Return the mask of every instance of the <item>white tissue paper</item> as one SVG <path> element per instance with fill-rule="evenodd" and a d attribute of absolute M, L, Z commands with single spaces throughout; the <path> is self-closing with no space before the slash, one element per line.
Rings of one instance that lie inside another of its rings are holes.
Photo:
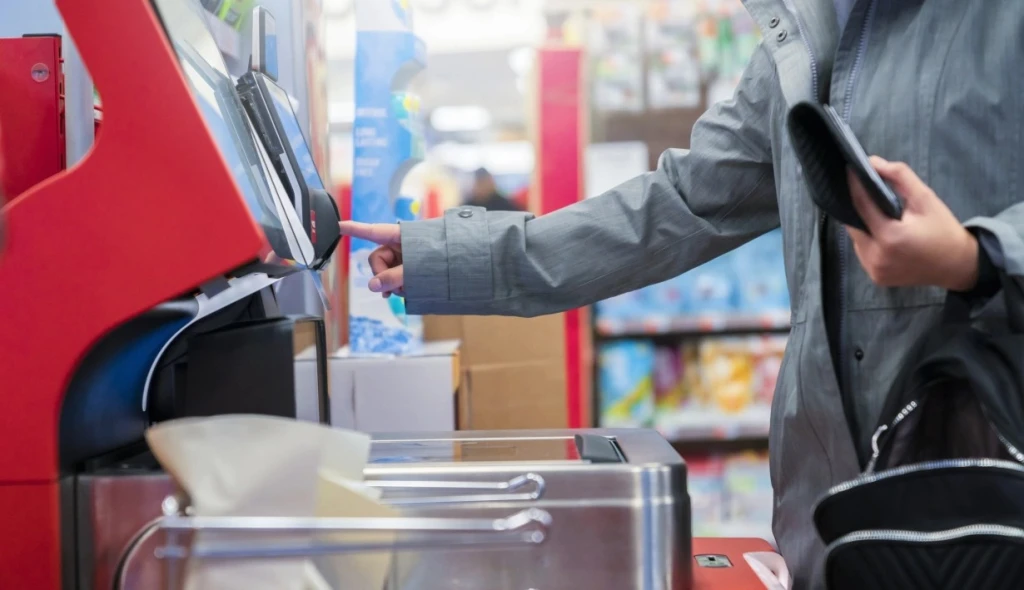
<path fill-rule="evenodd" d="M 316 515 L 323 517 L 372 517 L 387 518 L 401 516 L 398 511 L 379 502 L 381 491 L 363 484 L 363 471 L 369 455 L 369 438 L 346 431 L 334 430 L 330 434 L 338 439 L 325 446 L 319 473 Z M 381 590 L 392 564 L 391 552 L 359 553 L 316 558 L 317 567 L 329 587 L 339 590 Z M 327 542 L 362 543 L 392 543 L 396 537 L 394 532 L 361 532 L 325 536 L 320 539 Z M 363 444 L 358 454 L 351 452 L 337 452 L 341 449 L 354 449 Z"/>
<path fill-rule="evenodd" d="M 365 516 L 392 515 L 389 508 L 380 506 L 372 495 L 358 492 L 340 493 L 334 489 L 357 490 L 362 487 L 362 473 L 368 458 L 370 439 L 366 435 L 293 420 L 262 416 L 235 415 L 177 420 L 156 425 L 147 431 L 147 440 L 156 458 L 189 496 L 195 516 Z M 378 590 L 383 587 L 390 557 L 386 553 L 360 569 L 365 586 L 338 586 L 328 583 L 309 559 L 219 560 L 188 560 L 185 590 L 323 590 L 333 588 Z M 207 532 L 196 536 L 195 543 L 230 540 L 253 541 L 245 535 Z M 309 541 L 312 536 L 288 536 L 287 541 Z M 343 508 L 335 502 L 346 502 Z"/>
<path fill-rule="evenodd" d="M 773 552 L 753 552 L 744 554 L 745 560 L 768 590 L 788 590 L 792 583 L 788 568 L 782 556 Z"/>
<path fill-rule="evenodd" d="M 315 559 L 318 569 L 330 587 L 339 590 L 381 590 L 393 563 L 391 551 L 367 553 L 363 552 L 345 555 L 329 556 Z M 400 516 L 396 510 L 378 502 L 379 491 L 363 486 L 358 483 L 324 471 L 321 475 L 317 514 L 326 517 L 393 517 Z M 395 532 L 375 532 L 370 531 L 323 537 L 322 541 L 335 541 L 349 543 L 392 543 L 395 537 Z"/>

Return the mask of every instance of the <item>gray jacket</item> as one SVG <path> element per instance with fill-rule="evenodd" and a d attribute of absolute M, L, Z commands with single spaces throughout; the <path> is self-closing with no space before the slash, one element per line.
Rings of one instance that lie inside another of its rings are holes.
<path fill-rule="evenodd" d="M 772 407 L 770 464 L 775 496 L 774 532 L 799 588 L 808 586 L 824 550 L 810 520 L 813 504 L 829 487 L 856 476 L 861 469 L 855 448 L 869 438 L 888 388 L 909 347 L 938 319 L 945 292 L 937 288 L 886 289 L 872 284 L 849 247 L 840 248 L 836 260 L 842 276 L 840 368 L 854 403 L 859 432 L 848 429 L 825 329 L 822 292 L 822 216 L 810 200 L 783 126 L 789 105 L 809 98 L 829 102 L 845 115 L 869 152 L 908 163 L 966 224 L 987 233 L 991 257 L 1011 275 L 1024 281 L 1024 209 L 1020 161 L 1024 154 L 1024 1 L 858 0 L 841 35 L 831 0 L 746 0 L 746 6 L 765 36 L 733 98 L 707 111 L 693 130 L 690 150 L 671 150 L 662 156 L 659 169 L 628 182 L 606 194 L 542 217 L 464 209 L 449 211 L 442 219 L 403 225 L 402 237 L 409 310 L 413 313 L 537 315 L 579 306 L 673 277 L 781 225 L 794 324 Z"/>

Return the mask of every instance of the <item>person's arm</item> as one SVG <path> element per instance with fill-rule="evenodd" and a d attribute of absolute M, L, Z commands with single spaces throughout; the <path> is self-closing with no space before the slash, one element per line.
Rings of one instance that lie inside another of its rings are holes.
<path fill-rule="evenodd" d="M 450 210 L 440 219 L 402 224 L 401 241 L 407 309 L 412 314 L 492 314 L 530 316 L 557 312 L 587 304 L 671 278 L 780 225 L 771 154 L 771 98 L 777 86 L 775 66 L 766 49 L 758 48 L 733 99 L 714 106 L 694 125 L 690 150 L 670 150 L 663 154 L 657 168 L 602 195 L 537 218 L 523 213 L 492 212 L 466 207 Z"/>

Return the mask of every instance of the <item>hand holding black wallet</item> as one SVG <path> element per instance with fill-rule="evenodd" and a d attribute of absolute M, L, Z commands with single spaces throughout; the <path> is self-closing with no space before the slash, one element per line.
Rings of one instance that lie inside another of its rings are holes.
<path fill-rule="evenodd" d="M 849 127 L 831 106 L 802 101 L 791 108 L 787 118 L 787 126 L 793 148 L 802 167 L 812 199 L 824 212 L 845 225 L 867 232 L 868 228 L 854 206 L 848 183 L 847 169 L 852 170 L 873 202 L 884 214 L 893 219 L 901 219 L 903 211 L 902 201 L 882 179 L 871 164 L 865 151 Z"/>

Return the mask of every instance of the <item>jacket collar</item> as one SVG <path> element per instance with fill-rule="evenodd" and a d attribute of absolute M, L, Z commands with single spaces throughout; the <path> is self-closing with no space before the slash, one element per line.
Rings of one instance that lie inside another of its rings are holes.
<path fill-rule="evenodd" d="M 831 72 L 840 34 L 833 0 L 743 0 L 746 8 L 760 28 L 766 47 L 773 55 L 781 73 L 796 68 L 806 73 L 812 73 L 818 84 L 817 90 L 821 98 L 826 94 L 824 86 L 831 78 Z M 806 86 L 802 91 L 783 83 L 783 90 L 788 101 L 792 102 L 806 92 Z"/>

